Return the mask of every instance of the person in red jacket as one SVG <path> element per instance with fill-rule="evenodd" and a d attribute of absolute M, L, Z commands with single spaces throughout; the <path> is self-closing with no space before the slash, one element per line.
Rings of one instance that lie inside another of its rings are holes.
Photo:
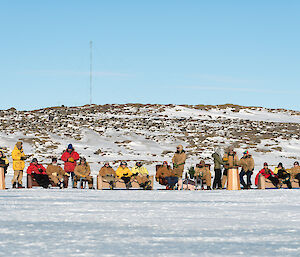
<path fill-rule="evenodd" d="M 61 159 L 63 162 L 64 160 L 64 169 L 67 175 L 70 176 L 71 176 L 72 184 L 74 183 L 74 170 L 76 166 L 77 163 L 75 162 L 80 158 L 78 153 L 76 152 L 75 151 L 72 145 L 73 144 L 69 144 L 65 152 L 62 154 Z M 68 186 L 68 179 L 65 179 L 64 182 L 65 183 L 64 187 L 67 188 Z"/>
<path fill-rule="evenodd" d="M 27 169 L 27 174 L 32 176 L 37 182 L 38 184 L 44 188 L 48 188 L 48 187 L 50 183 L 46 170 L 43 166 L 44 165 L 39 164 L 37 158 L 33 158 L 31 162 L 29 167 Z"/>
<path fill-rule="evenodd" d="M 256 176 L 255 180 L 255 184 L 258 185 L 259 174 L 261 174 L 267 179 L 271 181 L 274 186 L 278 188 L 279 186 L 279 181 L 275 174 L 268 168 L 268 165 L 265 161 L 264 166 L 265 167 L 261 170 L 259 172 Z"/>

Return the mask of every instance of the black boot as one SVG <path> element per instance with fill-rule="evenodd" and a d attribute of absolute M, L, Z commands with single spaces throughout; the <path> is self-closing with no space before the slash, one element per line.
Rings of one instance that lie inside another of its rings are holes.
<path fill-rule="evenodd" d="M 125 184 L 127 190 L 128 189 L 132 187 L 131 182 L 129 182 Z"/>
<path fill-rule="evenodd" d="M 21 185 L 23 184 L 18 183 L 17 186 L 19 188 L 25 188 Z"/>
<path fill-rule="evenodd" d="M 207 186 L 207 190 L 211 190 L 211 187 L 209 186 Z"/>
<path fill-rule="evenodd" d="M 288 181 L 287 184 L 288 188 L 291 189 L 292 189 L 292 186 L 290 181 Z"/>
<path fill-rule="evenodd" d="M 64 187 L 63 181 L 62 183 L 60 180 L 58 184 L 57 184 L 60 189 L 63 189 Z"/>
<path fill-rule="evenodd" d="M 146 186 L 145 189 L 146 190 L 152 190 L 151 184 L 150 184 Z"/>
<path fill-rule="evenodd" d="M 12 186 L 12 188 L 16 188 L 16 182 L 14 182 Z"/>
<path fill-rule="evenodd" d="M 242 181 L 240 181 L 241 185 L 242 183 L 243 189 L 248 189 L 246 184 Z"/>

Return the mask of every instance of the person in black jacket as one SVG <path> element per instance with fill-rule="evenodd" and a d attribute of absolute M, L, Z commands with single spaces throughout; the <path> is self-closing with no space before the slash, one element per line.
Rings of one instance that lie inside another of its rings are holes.
<path fill-rule="evenodd" d="M 292 187 L 290 179 L 290 175 L 284 168 L 282 163 L 279 163 L 276 170 L 277 170 L 277 176 L 280 180 L 281 178 L 282 183 L 286 184 L 290 190 Z"/>
<path fill-rule="evenodd" d="M 8 160 L 1 149 L 0 150 L 0 167 L 4 168 L 4 176 L 6 175 L 8 166 L 9 166 L 9 162 Z"/>
<path fill-rule="evenodd" d="M 222 178 L 222 166 L 226 164 L 225 163 L 222 159 L 220 151 L 220 148 L 216 148 L 214 154 L 213 152 L 212 156 L 214 160 L 214 167 L 215 177 L 213 183 L 213 189 L 222 189 L 221 176 Z"/>

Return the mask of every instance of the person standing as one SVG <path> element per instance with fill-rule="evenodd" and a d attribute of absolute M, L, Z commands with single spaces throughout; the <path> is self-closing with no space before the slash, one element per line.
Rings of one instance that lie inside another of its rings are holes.
<path fill-rule="evenodd" d="M 229 169 L 234 168 L 238 166 L 239 166 L 239 160 L 237 155 L 234 151 L 233 147 L 229 147 L 227 153 L 226 151 L 223 157 L 223 161 L 225 162 L 224 168 L 225 168 L 223 173 L 222 182 L 222 187 L 223 189 L 227 180 L 227 174 Z"/>
<path fill-rule="evenodd" d="M 9 166 L 9 162 L 4 153 L 2 149 L 0 149 L 0 168 L 1 166 L 4 170 L 4 176 L 6 175 L 8 166 Z"/>
<path fill-rule="evenodd" d="M 172 159 L 173 167 L 173 171 L 176 177 L 177 176 L 178 178 L 182 178 L 182 176 L 184 168 L 185 162 L 187 158 L 185 151 L 184 149 L 183 151 L 183 147 L 184 146 L 180 145 L 176 147 L 178 148 L 177 149 Z"/>
<path fill-rule="evenodd" d="M 12 152 L 13 165 L 14 175 L 12 181 L 12 187 L 14 188 L 18 187 L 19 188 L 24 188 L 22 185 L 23 171 L 25 167 L 25 160 L 30 156 L 26 156 L 23 151 L 23 143 L 19 141 L 20 142 L 17 142 Z"/>
<path fill-rule="evenodd" d="M 215 177 L 213 183 L 213 189 L 222 189 L 221 176 L 222 178 L 222 165 L 225 165 L 225 163 L 222 159 L 220 151 L 219 147 L 218 149 L 217 147 L 215 151 L 212 155 L 212 156 L 214 160 L 214 167 Z"/>
<path fill-rule="evenodd" d="M 251 189 L 251 177 L 253 173 L 254 169 L 254 159 L 252 158 L 252 154 L 251 156 L 248 151 L 244 151 L 243 156 L 240 160 L 240 163 L 239 163 L 242 168 L 242 169 L 239 175 L 240 175 L 240 183 L 243 185 L 244 189 Z M 246 175 L 247 177 L 247 185 L 245 182 L 243 177 Z"/>
<path fill-rule="evenodd" d="M 69 144 L 67 148 L 61 157 L 61 160 L 64 161 L 64 169 L 66 173 L 67 176 L 65 176 L 64 183 L 64 187 L 67 188 L 68 186 L 68 177 L 70 177 L 71 175 L 72 185 L 74 182 L 74 170 L 76 166 L 77 162 L 78 159 L 79 161 L 79 155 L 75 150 L 72 145 L 73 144 Z"/>

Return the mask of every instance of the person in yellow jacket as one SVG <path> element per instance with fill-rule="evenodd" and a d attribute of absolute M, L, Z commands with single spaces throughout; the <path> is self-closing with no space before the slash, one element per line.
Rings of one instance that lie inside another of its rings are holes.
<path fill-rule="evenodd" d="M 129 189 L 131 186 L 130 179 L 131 181 L 132 174 L 131 170 L 127 167 L 127 163 L 126 161 L 122 161 L 116 171 L 116 174 L 119 179 L 123 180 L 125 184 L 127 189 Z"/>
<path fill-rule="evenodd" d="M 93 177 L 91 176 L 90 175 L 91 172 L 90 167 L 85 158 L 83 157 L 81 157 L 79 161 L 79 164 L 75 167 L 74 172 L 74 181 L 73 188 L 77 188 L 77 182 L 81 180 L 79 179 L 84 179 L 89 182 L 88 183 L 89 189 L 93 189 Z M 83 188 L 83 185 L 80 185 L 81 188 Z"/>
<path fill-rule="evenodd" d="M 146 167 L 144 167 L 141 161 L 138 161 L 134 167 L 133 167 L 131 171 L 133 175 L 133 177 L 132 178 L 136 180 L 140 186 L 141 188 L 146 189 L 151 189 L 151 181 L 149 178 L 149 173 Z"/>
<path fill-rule="evenodd" d="M 23 171 L 25 167 L 25 161 L 29 156 L 25 155 L 23 151 L 23 145 L 21 141 L 17 142 L 12 152 L 13 165 L 14 175 L 12 180 L 12 184 L 13 188 L 16 188 L 16 183 L 18 188 L 23 188 L 22 184 L 23 172 Z"/>

